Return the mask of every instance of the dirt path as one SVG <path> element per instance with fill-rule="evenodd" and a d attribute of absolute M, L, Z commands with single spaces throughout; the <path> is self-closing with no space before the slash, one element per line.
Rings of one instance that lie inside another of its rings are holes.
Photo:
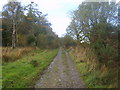
<path fill-rule="evenodd" d="M 74 66 L 72 61 L 69 56 L 68 53 L 61 49 L 60 49 L 57 55 L 54 59 L 52 63 L 51 63 L 49 67 L 40 78 L 36 83 L 35 86 L 35 88 L 84 88 L 83 82 L 80 80 L 80 76 L 76 70 Z"/>

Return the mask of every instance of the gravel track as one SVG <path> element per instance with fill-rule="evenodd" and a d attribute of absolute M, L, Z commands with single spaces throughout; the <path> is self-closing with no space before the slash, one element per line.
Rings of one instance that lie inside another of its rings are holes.
<path fill-rule="evenodd" d="M 84 88 L 84 85 L 81 79 L 80 80 L 80 76 L 79 74 L 75 68 L 73 62 L 66 51 L 65 51 L 61 48 L 60 48 L 57 55 L 51 63 L 47 70 L 45 70 L 43 75 L 41 76 L 40 77 L 38 81 L 36 81 L 35 88 Z"/>

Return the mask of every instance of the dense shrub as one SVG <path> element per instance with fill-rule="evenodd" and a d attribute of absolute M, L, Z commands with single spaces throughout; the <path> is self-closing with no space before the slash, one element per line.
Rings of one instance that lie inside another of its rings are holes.
<path fill-rule="evenodd" d="M 99 24 L 93 27 L 93 32 L 91 32 L 90 36 L 91 34 L 90 42 L 91 40 L 91 45 L 94 50 L 94 52 L 97 56 L 100 63 L 104 63 L 104 64 L 108 65 L 114 62 L 117 62 L 118 60 L 118 55 L 117 48 L 113 46 L 117 46 L 117 44 L 118 40 L 115 35 L 118 33 L 116 31 L 118 30 L 114 30 L 115 28 L 115 26 L 110 25 L 112 24 L 106 23 L 99 23 Z M 115 37 L 113 37 L 114 35 Z"/>
<path fill-rule="evenodd" d="M 30 44 L 35 43 L 35 36 L 33 35 L 29 35 L 27 39 L 29 40 L 27 40 L 29 45 L 32 45 Z"/>

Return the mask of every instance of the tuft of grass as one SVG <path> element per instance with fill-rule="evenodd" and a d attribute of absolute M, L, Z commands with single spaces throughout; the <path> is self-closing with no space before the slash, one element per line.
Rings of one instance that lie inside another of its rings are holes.
<path fill-rule="evenodd" d="M 24 55 L 28 53 L 34 49 L 30 47 L 21 48 L 17 48 L 13 49 L 10 47 L 2 47 L 2 61 L 5 62 L 9 62 L 14 61 L 20 58 Z"/>
<path fill-rule="evenodd" d="M 51 62 L 53 58 L 57 53 L 57 50 L 55 49 L 53 50 L 33 50 L 32 52 L 25 56 L 21 58 L 16 61 L 7 63 L 4 63 L 2 67 L 3 72 L 3 76 L 2 83 L 3 88 L 24 88 L 33 87 L 35 80 L 38 76 L 39 74 L 43 72 L 43 71 Z"/>
<path fill-rule="evenodd" d="M 38 67 L 38 63 L 39 64 L 37 60 L 31 60 L 30 62 L 34 67 Z"/>

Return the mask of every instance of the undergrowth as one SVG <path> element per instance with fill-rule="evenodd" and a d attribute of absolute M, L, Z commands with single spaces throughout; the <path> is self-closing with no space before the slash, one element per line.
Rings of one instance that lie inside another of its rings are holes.
<path fill-rule="evenodd" d="M 17 48 L 13 49 L 10 47 L 3 47 L 1 48 L 2 50 L 2 62 L 10 62 L 15 61 L 21 58 L 22 56 L 27 54 L 33 50 L 34 48 L 29 47 L 21 48 Z"/>
<path fill-rule="evenodd" d="M 84 83 L 85 83 L 85 87 L 92 88 L 117 88 L 118 86 L 118 68 L 114 67 L 116 68 L 111 68 L 104 65 L 105 64 L 100 64 L 99 62 L 95 62 L 98 61 L 95 59 L 97 59 L 95 55 L 90 48 L 89 48 L 75 47 L 77 48 L 72 48 L 69 50 L 68 50 L 70 55 L 74 62 L 76 67 L 80 74 L 83 79 Z"/>

